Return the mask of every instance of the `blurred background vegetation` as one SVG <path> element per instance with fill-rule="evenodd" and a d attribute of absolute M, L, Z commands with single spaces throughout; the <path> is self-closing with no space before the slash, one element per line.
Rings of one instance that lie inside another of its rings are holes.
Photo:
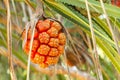
<path fill-rule="evenodd" d="M 22 48 L 22 42 L 21 35 L 24 29 L 27 22 L 32 21 L 34 16 L 32 15 L 38 15 L 43 14 L 44 16 L 53 18 L 61 22 L 64 26 L 66 32 L 67 40 L 66 46 L 65 49 L 64 54 L 60 56 L 59 62 L 55 66 L 51 66 L 45 69 L 40 68 L 38 65 L 31 63 L 30 70 L 30 80 L 120 80 L 120 7 L 120 1 L 118 0 L 0 0 L 0 80 L 26 80 L 27 72 L 27 61 L 28 57 L 24 52 Z M 44 13 L 42 13 L 42 8 L 44 8 Z M 11 66 L 13 66 L 13 69 L 11 69 Z M 16 75 L 11 75 L 12 73 Z M 88 9 L 87 7 L 86 5 L 88 5 Z M 89 12 L 90 10 L 90 14 L 89 16 Z M 104 3 L 104 5 L 101 4 Z M 11 59 L 12 56 L 12 61 Z"/>

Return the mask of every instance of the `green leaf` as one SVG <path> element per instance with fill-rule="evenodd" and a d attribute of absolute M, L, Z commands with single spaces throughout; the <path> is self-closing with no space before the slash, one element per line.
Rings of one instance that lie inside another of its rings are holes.
<path fill-rule="evenodd" d="M 65 76 L 60 74 L 57 74 L 58 80 L 66 80 Z"/>
<path fill-rule="evenodd" d="M 108 45 L 109 44 L 107 44 L 103 41 L 99 41 L 101 40 L 97 39 L 98 45 L 102 48 L 104 52 L 110 60 L 118 72 L 120 73 L 120 65 L 118 61 L 117 62 L 115 57 L 113 57 L 113 56 L 109 50 Z M 106 46 L 105 47 L 105 45 L 106 45 Z"/>
<path fill-rule="evenodd" d="M 117 7 L 110 4 L 108 4 L 104 3 L 105 7 L 106 10 L 108 15 L 111 16 L 116 17 L 120 17 L 120 8 Z M 56 0 L 70 5 L 71 5 L 81 8 L 82 8 L 86 9 L 85 0 Z M 104 14 L 103 13 L 103 12 L 100 2 L 93 0 L 88 0 L 89 4 L 90 10 L 93 11 L 100 13 Z M 91 6 L 92 6 L 92 7 L 91 8 Z"/>
<path fill-rule="evenodd" d="M 94 21 L 100 26 L 98 27 L 101 27 L 107 35 L 111 38 L 111 36 L 112 36 L 108 26 L 107 25 L 102 19 L 96 17 L 95 19 L 94 17 Z"/>
<path fill-rule="evenodd" d="M 81 15 L 77 15 L 74 11 L 72 11 L 63 4 L 62 3 L 58 3 L 52 0 L 44 0 L 45 3 L 50 7 L 59 13 L 63 16 L 75 23 L 79 24 L 82 30 L 83 29 L 86 33 L 91 34 L 90 30 L 89 26 L 90 27 L 88 23 L 85 21 Z M 102 32 L 97 32 L 99 31 L 94 29 L 94 31 L 96 35 L 97 36 L 101 39 L 102 39 L 107 42 L 111 44 L 113 46 L 115 46 L 115 44 L 112 40 L 108 38 L 109 37 L 102 34 L 100 33 Z"/>

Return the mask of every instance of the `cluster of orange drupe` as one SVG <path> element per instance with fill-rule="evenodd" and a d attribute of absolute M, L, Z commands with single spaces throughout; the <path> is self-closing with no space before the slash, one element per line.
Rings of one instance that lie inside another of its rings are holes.
<path fill-rule="evenodd" d="M 38 20 L 37 24 L 36 24 L 34 36 L 32 47 L 31 56 L 31 61 L 34 63 L 38 64 L 43 68 L 47 67 L 51 65 L 53 65 L 57 63 L 60 55 L 63 53 L 65 44 L 66 42 L 66 37 L 65 35 L 62 31 L 62 27 L 58 22 L 50 20 L 51 19 L 48 19 L 44 20 Z M 24 47 L 24 51 L 28 54 L 29 54 L 30 47 L 31 33 L 31 29 L 29 29 L 27 35 L 27 40 Z"/>

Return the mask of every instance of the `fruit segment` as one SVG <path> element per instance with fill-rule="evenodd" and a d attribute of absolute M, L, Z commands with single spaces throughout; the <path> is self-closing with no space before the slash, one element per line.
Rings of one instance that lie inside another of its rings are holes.
<path fill-rule="evenodd" d="M 53 22 L 51 26 L 55 28 L 59 31 L 62 29 L 61 25 L 57 22 Z"/>
<path fill-rule="evenodd" d="M 63 45 L 66 43 L 66 35 L 65 37 L 64 33 L 60 33 L 58 36 L 59 42 L 62 46 Z"/>
<path fill-rule="evenodd" d="M 44 56 L 39 55 L 39 53 L 36 53 L 35 57 L 32 59 L 32 63 L 33 62 L 37 64 L 44 62 L 45 58 Z"/>
<path fill-rule="evenodd" d="M 39 37 L 40 43 L 44 43 L 47 44 L 49 41 L 50 36 L 45 32 L 43 32 L 39 34 Z"/>
<path fill-rule="evenodd" d="M 54 57 L 58 55 L 59 53 L 58 54 L 58 49 L 54 48 L 51 48 L 50 53 L 49 51 L 49 56 L 54 56 Z"/>
<path fill-rule="evenodd" d="M 48 44 L 49 46 L 54 47 L 58 47 L 59 45 L 59 39 L 55 38 L 51 38 Z"/>
<path fill-rule="evenodd" d="M 42 32 L 48 30 L 50 27 L 50 20 L 44 20 L 46 21 L 39 20 L 36 26 L 39 32 Z"/>
<path fill-rule="evenodd" d="M 56 28 L 52 27 L 46 32 L 52 37 L 57 37 L 58 35 L 58 30 Z"/>
<path fill-rule="evenodd" d="M 64 33 L 63 33 L 61 29 L 62 29 L 62 27 L 58 22 L 48 19 L 44 20 L 38 20 L 37 25 L 36 23 L 35 31 L 34 35 L 32 48 L 31 55 L 31 61 L 36 64 L 38 64 L 41 66 L 39 67 L 45 68 L 51 65 L 53 65 L 57 63 L 59 59 L 59 56 L 64 52 L 64 48 L 66 41 L 66 37 Z M 25 44 L 24 49 L 25 53 L 29 55 L 30 46 L 31 34 L 31 28 L 30 28 L 27 34 L 28 38 L 27 36 L 27 40 Z M 24 39 L 25 38 L 24 34 L 25 32 L 24 30 L 23 35 Z"/>
<path fill-rule="evenodd" d="M 38 53 L 42 55 L 47 55 L 49 53 L 50 47 L 46 45 L 41 45 L 38 49 Z"/>

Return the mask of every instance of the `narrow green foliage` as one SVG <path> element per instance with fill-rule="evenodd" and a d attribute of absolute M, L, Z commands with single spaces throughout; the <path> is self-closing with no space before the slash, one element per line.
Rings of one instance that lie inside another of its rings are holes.
<path fill-rule="evenodd" d="M 98 44 L 103 50 L 106 55 L 110 60 L 119 73 L 120 73 L 120 65 L 118 61 L 116 59 L 111 53 L 110 50 L 110 46 L 106 43 L 104 41 L 100 41 L 98 38 L 97 41 Z M 105 43 L 106 46 L 104 46 Z"/>
<path fill-rule="evenodd" d="M 118 17 L 120 17 L 120 11 L 119 13 L 120 9 L 120 8 L 117 7 L 110 4 L 104 4 L 105 6 L 105 8 L 109 16 Z M 70 5 L 71 5 L 81 8 L 82 8 L 86 9 L 85 0 L 56 0 Z M 103 12 L 100 2 L 93 0 L 88 0 L 90 9 L 92 11 L 99 12 L 97 13 L 102 13 L 103 15 Z M 92 7 L 91 8 L 91 6 L 92 6 Z M 93 9 L 93 7 L 94 7 L 94 8 Z M 96 11 L 96 10 L 97 10 L 98 11 Z"/>
<path fill-rule="evenodd" d="M 46 0 L 45 1 L 45 3 L 50 7 L 59 13 L 63 16 L 75 23 L 79 24 L 80 26 L 86 33 L 91 34 L 90 31 L 89 24 L 82 18 L 84 17 L 80 17 L 83 15 L 79 16 L 81 15 L 76 15 L 76 12 L 72 11 L 63 4 L 55 2 L 56 1 Z M 99 32 L 97 31 L 99 30 L 94 30 L 96 35 L 97 36 L 106 41 L 107 43 L 108 41 L 111 45 L 115 46 L 114 42 L 110 39 L 104 35 Z"/>

